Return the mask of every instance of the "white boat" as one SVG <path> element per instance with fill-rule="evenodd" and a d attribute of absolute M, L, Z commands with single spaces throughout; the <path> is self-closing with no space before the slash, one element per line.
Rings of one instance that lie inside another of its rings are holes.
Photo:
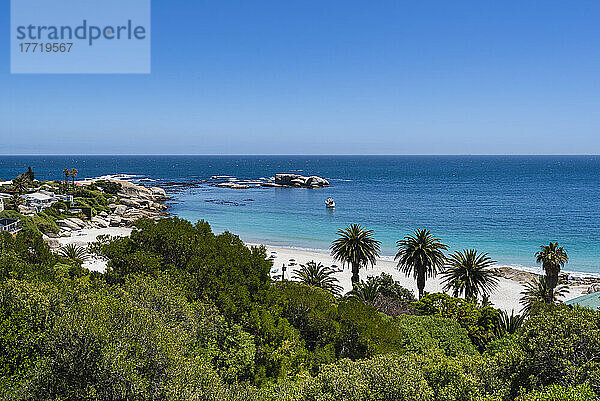
<path fill-rule="evenodd" d="M 325 202 L 326 207 L 329 208 L 335 208 L 335 202 L 333 198 L 328 198 Z"/>

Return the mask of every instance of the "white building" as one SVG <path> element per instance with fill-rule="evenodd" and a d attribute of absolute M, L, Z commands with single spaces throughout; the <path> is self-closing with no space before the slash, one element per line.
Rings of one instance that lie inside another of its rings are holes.
<path fill-rule="evenodd" d="M 25 199 L 27 208 L 37 211 L 35 212 L 40 212 L 54 203 L 60 201 L 69 202 L 73 203 L 73 195 L 68 195 L 56 194 L 50 191 L 42 190 L 36 191 L 38 192 L 28 194 L 21 196 Z"/>
<path fill-rule="evenodd" d="M 6 209 L 6 204 L 10 198 L 10 195 L 4 193 L 0 193 L 0 212 Z"/>
<path fill-rule="evenodd" d="M 0 218 L 0 232 L 8 232 L 13 235 L 17 233 L 20 229 L 19 224 L 20 220 L 14 219 Z"/>
<path fill-rule="evenodd" d="M 36 193 L 27 194 L 22 196 L 25 200 L 27 206 L 34 209 L 39 212 L 50 206 L 58 200 L 53 196 L 45 194 L 41 192 L 34 192 Z"/>

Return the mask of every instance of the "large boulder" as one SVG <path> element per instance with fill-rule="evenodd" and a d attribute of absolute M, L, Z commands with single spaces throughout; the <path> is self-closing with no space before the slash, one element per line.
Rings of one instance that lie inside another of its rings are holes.
<path fill-rule="evenodd" d="M 290 186 L 312 188 L 316 188 L 326 186 L 331 184 L 327 180 L 321 177 L 315 176 L 306 177 L 301 175 L 295 174 L 275 174 L 275 185 L 280 186 Z"/>
<path fill-rule="evenodd" d="M 128 206 L 137 208 L 141 207 L 140 202 L 137 201 L 133 199 L 123 198 L 122 197 L 121 202 L 122 204 Z"/>
<path fill-rule="evenodd" d="M 292 184 L 292 180 L 302 177 L 301 175 L 295 174 L 276 174 L 275 177 L 275 183 L 280 185 L 284 185 L 291 186 L 295 184 Z"/>
<path fill-rule="evenodd" d="M 110 222 L 98 216 L 96 216 L 91 219 L 91 220 L 94 224 L 101 228 L 104 228 L 109 227 L 110 223 Z"/>
<path fill-rule="evenodd" d="M 79 225 L 75 223 L 74 223 L 69 219 L 65 219 L 61 220 L 57 220 L 56 223 L 59 227 L 67 229 L 70 231 L 76 231 L 80 229 Z"/>
<path fill-rule="evenodd" d="M 299 187 L 305 186 L 306 184 L 306 182 L 305 177 L 300 177 L 291 180 L 291 185 Z"/>
<path fill-rule="evenodd" d="M 159 201 L 163 201 L 167 198 L 165 190 L 161 188 L 157 187 L 152 187 L 150 189 L 155 198 L 154 199 L 154 200 Z"/>
<path fill-rule="evenodd" d="M 127 210 L 127 206 L 123 205 L 118 205 L 114 208 L 113 213 L 116 215 L 123 215 Z"/>
<path fill-rule="evenodd" d="M 80 228 L 84 228 L 86 225 L 86 223 L 82 220 L 81 219 L 72 217 L 72 218 L 65 219 L 67 220 L 78 226 Z"/>
<path fill-rule="evenodd" d="M 150 189 L 143 186 L 137 185 L 127 181 L 117 181 L 121 186 L 120 196 L 121 195 L 132 197 L 136 197 L 145 198 L 152 197 L 152 192 Z"/>
<path fill-rule="evenodd" d="M 330 185 L 329 181 L 321 177 L 315 176 L 310 176 L 306 181 L 306 185 L 309 186 L 326 186 Z"/>

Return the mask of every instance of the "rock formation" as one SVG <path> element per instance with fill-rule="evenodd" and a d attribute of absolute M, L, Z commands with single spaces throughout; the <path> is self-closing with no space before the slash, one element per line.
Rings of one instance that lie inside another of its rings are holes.
<path fill-rule="evenodd" d="M 305 177 L 305 176 L 294 174 L 275 174 L 275 185 L 280 186 L 288 186 L 308 188 L 319 188 L 330 185 L 326 179 L 316 176 Z"/>

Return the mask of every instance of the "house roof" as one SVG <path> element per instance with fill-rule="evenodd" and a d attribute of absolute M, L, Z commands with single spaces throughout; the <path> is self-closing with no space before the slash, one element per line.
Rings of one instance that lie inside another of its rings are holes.
<path fill-rule="evenodd" d="M 585 295 L 566 301 L 565 304 L 570 305 L 577 305 L 585 307 L 596 310 L 600 310 L 600 292 L 596 292 L 594 293 Z"/>
<path fill-rule="evenodd" d="M 37 192 L 33 193 L 24 195 L 27 199 L 42 201 L 46 201 L 54 199 L 54 197 L 43 193 Z"/>

